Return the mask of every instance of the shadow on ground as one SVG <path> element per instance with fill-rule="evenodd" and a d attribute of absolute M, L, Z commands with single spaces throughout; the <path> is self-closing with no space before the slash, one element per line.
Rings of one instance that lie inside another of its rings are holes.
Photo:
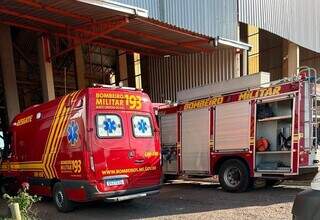
<path fill-rule="evenodd" d="M 278 186 L 273 188 L 253 190 L 245 193 L 228 193 L 221 190 L 219 184 L 187 183 L 179 183 L 177 184 L 171 184 L 163 186 L 160 194 L 156 196 L 136 200 L 129 202 L 114 203 L 94 202 L 79 205 L 73 212 L 65 214 L 57 212 L 52 202 L 47 200 L 43 201 L 37 205 L 40 218 L 49 220 L 54 219 L 74 219 L 78 220 L 87 219 L 138 219 L 155 217 L 176 215 L 192 213 L 197 213 L 246 207 L 255 206 L 266 206 L 275 204 L 292 202 L 298 192 L 302 191 L 306 187 L 296 186 Z"/>

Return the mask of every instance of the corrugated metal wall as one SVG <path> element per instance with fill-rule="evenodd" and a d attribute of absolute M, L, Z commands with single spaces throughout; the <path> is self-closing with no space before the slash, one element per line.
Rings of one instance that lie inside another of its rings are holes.
<path fill-rule="evenodd" d="M 148 69 L 148 82 L 142 82 L 144 88 L 148 87 L 149 93 L 153 102 L 162 102 L 166 100 L 176 100 L 176 91 L 191 88 L 236 77 L 236 61 L 234 49 L 225 49 L 219 50 L 212 54 L 191 54 L 187 56 L 178 56 L 166 58 L 149 57 L 147 63 L 143 68 Z M 213 37 L 219 36 L 235 40 L 238 40 L 237 33 L 238 26 L 237 17 L 237 0 L 142 0 L 116 0 L 119 2 L 147 9 L 150 17 L 193 31 Z"/>
<path fill-rule="evenodd" d="M 222 49 L 210 54 L 191 54 L 187 56 L 177 56 L 166 58 L 149 57 L 148 64 L 150 90 L 149 92 L 153 102 L 161 102 L 168 100 L 176 101 L 176 92 L 180 90 L 186 89 L 221 81 L 236 77 L 235 53 L 235 49 Z"/>
<path fill-rule="evenodd" d="M 207 35 L 215 37 L 215 36 L 219 36 L 235 40 L 237 40 L 237 25 L 238 27 L 237 18 L 237 0 L 169 0 L 164 0 L 164 21 L 194 31 Z"/>
<path fill-rule="evenodd" d="M 238 40 L 237 29 L 238 25 L 237 18 L 237 0 L 115 0 L 122 3 L 139 7 L 149 10 L 149 16 L 156 19 L 193 31 L 210 36 L 214 37 L 218 36 L 234 40 Z"/>
<path fill-rule="evenodd" d="M 239 0 L 239 21 L 245 23 L 257 26 L 261 28 L 276 34 L 297 44 L 317 52 L 320 52 L 320 15 L 319 11 L 320 7 L 320 0 Z"/>

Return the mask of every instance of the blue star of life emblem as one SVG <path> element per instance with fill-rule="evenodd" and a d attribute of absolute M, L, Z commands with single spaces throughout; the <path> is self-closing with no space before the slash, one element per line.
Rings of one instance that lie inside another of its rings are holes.
<path fill-rule="evenodd" d="M 71 121 L 68 126 L 67 133 L 68 133 L 67 137 L 68 141 L 71 145 L 75 145 L 77 142 L 79 137 L 78 130 L 79 132 L 79 127 L 77 123 L 75 121 Z"/>
<path fill-rule="evenodd" d="M 145 133 L 148 129 L 147 123 L 142 119 L 138 122 L 138 130 L 142 132 L 143 133 Z"/>
<path fill-rule="evenodd" d="M 116 130 L 117 126 L 116 128 L 116 123 L 115 121 L 110 119 L 109 117 L 108 119 L 107 119 L 103 122 L 104 126 L 104 128 L 108 133 L 112 133 Z"/>

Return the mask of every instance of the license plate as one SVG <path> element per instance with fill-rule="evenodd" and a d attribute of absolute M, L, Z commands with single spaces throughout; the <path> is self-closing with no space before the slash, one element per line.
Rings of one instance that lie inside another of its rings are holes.
<path fill-rule="evenodd" d="M 113 186 L 124 185 L 124 180 L 122 179 L 109 179 L 111 180 L 106 180 L 107 187 L 108 186 Z"/>

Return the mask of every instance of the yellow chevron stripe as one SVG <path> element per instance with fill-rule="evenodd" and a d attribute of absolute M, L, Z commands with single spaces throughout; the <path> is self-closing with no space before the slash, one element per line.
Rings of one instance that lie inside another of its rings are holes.
<path fill-rule="evenodd" d="M 52 157 L 53 157 L 55 145 L 56 145 L 56 142 L 59 137 L 59 131 L 61 128 L 61 123 L 63 120 L 67 110 L 66 105 L 66 101 L 73 93 L 69 95 L 68 95 L 64 101 L 62 107 L 61 111 L 60 112 L 58 116 L 57 114 L 56 128 L 54 133 L 53 134 L 52 143 L 50 149 L 50 150 L 48 153 L 48 157 L 45 163 L 49 173 L 49 178 L 53 178 L 54 174 L 51 167 L 51 163 L 50 162 Z"/>
<path fill-rule="evenodd" d="M 55 135 L 55 139 L 54 140 L 53 145 L 50 152 L 50 156 L 48 160 L 48 166 L 50 170 L 51 178 L 54 177 L 54 171 L 52 167 L 53 166 L 52 163 L 53 158 L 56 152 L 57 142 L 58 144 L 58 139 L 62 137 L 59 136 L 61 136 L 62 124 L 63 126 L 65 119 L 66 121 L 66 114 L 68 114 L 68 111 L 66 107 L 64 107 L 63 112 L 63 116 L 60 117 L 59 121 L 59 125 L 57 129 L 57 131 Z"/>
<path fill-rule="evenodd" d="M 63 97 L 60 101 L 58 105 L 57 109 L 54 115 L 52 124 L 51 124 L 50 128 L 46 142 L 45 148 L 43 156 L 42 161 L 45 161 L 47 156 L 48 149 L 50 146 L 49 142 L 50 143 L 51 142 L 52 134 L 53 129 L 54 131 L 55 123 L 55 119 L 56 119 L 58 114 L 60 114 L 61 107 L 63 102 L 64 102 L 65 97 Z"/>
<path fill-rule="evenodd" d="M 46 142 L 44 153 L 41 161 L 32 161 L 16 162 L 4 163 L 0 165 L 0 170 L 38 171 L 44 171 L 46 177 L 51 178 L 58 176 L 54 166 L 58 154 L 57 153 L 59 150 L 63 139 L 63 135 L 67 125 L 70 116 L 69 114 L 72 109 L 76 103 L 77 98 L 81 91 L 78 91 L 65 96 L 60 100 L 51 125 Z M 71 98 L 71 102 L 72 106 L 67 107 L 65 103 L 70 96 Z"/>
<path fill-rule="evenodd" d="M 51 164 L 52 158 L 53 157 L 55 153 L 55 149 L 57 144 L 57 141 L 60 137 L 60 132 L 62 124 L 65 119 L 65 115 L 67 114 L 67 109 L 64 105 L 61 115 L 59 117 L 57 124 L 58 124 L 57 127 L 52 143 L 52 146 L 49 153 L 49 157 L 47 163 L 48 168 L 50 172 L 50 177 L 51 179 L 54 175 L 54 172 L 53 172 Z"/>
<path fill-rule="evenodd" d="M 69 119 L 70 119 L 71 115 L 69 114 L 75 106 L 76 102 L 77 99 L 80 93 L 80 91 L 78 91 L 74 96 L 71 101 L 72 104 L 67 115 L 62 128 L 60 136 L 61 135 L 63 137 L 63 135 L 67 127 Z M 63 139 L 64 138 L 60 138 L 58 143 L 57 146 L 56 152 L 53 159 L 52 163 L 52 167 L 55 174 L 57 177 L 57 172 L 54 165 L 56 163 L 57 155 L 58 157 L 57 151 L 58 153 L 60 148 L 63 140 Z"/>
<path fill-rule="evenodd" d="M 79 96 L 81 91 L 78 91 L 75 95 L 72 100 L 72 105 L 69 110 L 71 112 L 74 107 L 75 107 L 76 101 Z M 63 127 L 61 135 L 62 137 L 67 127 L 69 119 L 70 119 L 71 115 L 69 114 L 68 114 Z M 54 157 L 52 169 L 53 167 L 54 171 L 54 172 L 57 177 L 57 172 L 54 166 L 54 165 L 56 162 L 56 161 L 58 154 L 56 153 Z M 59 150 L 61 146 L 61 144 L 63 140 L 63 138 L 60 138 L 59 142 L 57 146 L 56 152 L 59 152 Z"/>
<path fill-rule="evenodd" d="M 50 169 L 51 177 L 52 178 L 58 175 L 57 174 L 55 171 L 55 166 L 54 168 L 55 162 L 55 158 L 56 158 L 59 146 L 63 139 L 63 134 L 68 121 L 69 115 L 73 107 L 73 105 L 69 106 L 64 106 L 62 117 L 60 118 L 58 122 L 59 126 L 58 126 L 56 135 L 53 143 L 53 147 L 51 149 L 50 153 L 50 157 L 48 161 L 48 165 Z M 70 94 L 71 100 L 72 105 L 73 103 L 73 102 L 76 98 L 79 92 L 80 91 L 73 93 Z"/>
<path fill-rule="evenodd" d="M 47 165 L 47 161 L 50 155 L 50 150 L 52 147 L 52 143 L 54 136 L 58 123 L 59 115 L 60 115 L 67 97 L 66 95 L 65 97 L 63 97 L 59 103 L 57 110 L 54 116 L 50 131 L 49 135 L 48 136 L 44 154 L 44 160 L 42 161 L 44 165 L 44 169 L 45 175 L 49 178 L 51 177 L 50 173 L 50 169 Z"/>

